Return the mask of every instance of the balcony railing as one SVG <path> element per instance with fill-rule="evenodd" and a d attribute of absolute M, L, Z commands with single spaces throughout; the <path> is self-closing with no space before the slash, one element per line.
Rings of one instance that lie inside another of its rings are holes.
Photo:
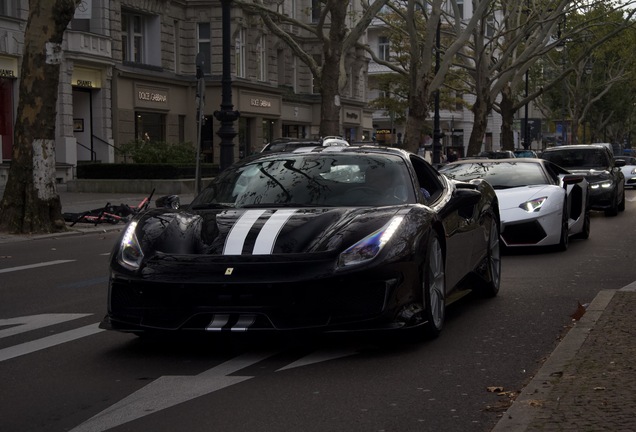
<path fill-rule="evenodd" d="M 112 59 L 112 42 L 110 37 L 105 36 L 92 33 L 73 31 L 66 31 L 67 46 L 67 50 L 72 53 L 80 54 L 84 56 L 98 57 Z"/>

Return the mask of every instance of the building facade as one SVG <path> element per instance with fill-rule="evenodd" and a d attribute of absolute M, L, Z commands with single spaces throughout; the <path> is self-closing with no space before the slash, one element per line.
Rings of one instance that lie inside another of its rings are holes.
<path fill-rule="evenodd" d="M 202 59 L 205 87 L 201 132 L 202 155 L 206 162 L 218 163 L 220 158 L 218 130 L 220 125 L 212 113 L 220 109 L 222 65 L 222 10 L 220 1 L 179 0 L 82 0 L 65 34 L 57 105 L 56 158 L 60 165 L 74 167 L 85 161 L 115 162 L 126 160 L 118 150 L 120 145 L 135 140 L 161 141 L 179 143 L 197 141 L 197 58 Z M 285 44 L 267 30 L 256 17 L 244 14 L 238 7 L 231 9 L 232 52 L 231 57 L 233 105 L 241 114 L 235 125 L 238 134 L 234 141 L 234 159 L 259 151 L 264 144 L 278 137 L 313 137 L 318 135 L 320 120 L 320 98 L 309 70 Z M 3 167 L 0 171 L 0 185 L 5 183 L 11 157 L 25 29 L 28 16 L 28 0 L 3 0 L 0 6 L 0 139 Z M 354 142 L 369 136 L 372 127 L 371 112 L 366 109 L 366 57 L 354 55 L 348 63 L 349 72 L 355 74 L 341 98 L 341 134 Z M 313 0 L 285 0 L 279 7 L 281 12 L 310 25 L 317 18 L 312 12 Z M 309 34 L 294 28 L 298 44 L 320 56 L 321 50 Z M 361 13 L 361 5 L 354 1 L 351 13 Z M 64 182 L 73 173 L 61 172 L 58 180 Z"/>

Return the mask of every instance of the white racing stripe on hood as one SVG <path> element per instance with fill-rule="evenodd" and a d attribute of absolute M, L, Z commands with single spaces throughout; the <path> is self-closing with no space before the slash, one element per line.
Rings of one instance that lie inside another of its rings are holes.
<path fill-rule="evenodd" d="M 253 253 L 254 255 L 271 254 L 278 236 L 283 227 L 288 220 L 297 210 L 295 209 L 286 209 L 284 210 L 278 210 L 268 219 L 259 233 L 255 243 Z"/>
<path fill-rule="evenodd" d="M 241 255 L 246 238 L 251 229 L 254 224 L 263 213 L 265 213 L 265 210 L 249 210 L 242 214 L 231 229 L 224 246 L 223 255 Z"/>

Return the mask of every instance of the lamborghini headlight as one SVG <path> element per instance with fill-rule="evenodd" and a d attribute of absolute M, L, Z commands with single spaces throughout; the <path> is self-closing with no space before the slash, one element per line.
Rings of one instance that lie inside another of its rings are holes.
<path fill-rule="evenodd" d="M 385 225 L 380 229 L 369 235 L 352 246 L 340 254 L 338 265 L 341 267 L 360 264 L 371 260 L 376 257 L 395 233 L 405 217 L 401 216 L 395 216 Z"/>
<path fill-rule="evenodd" d="M 135 233 L 137 225 L 137 221 L 133 221 L 128 226 L 125 231 L 120 244 L 117 260 L 124 267 L 130 270 L 137 270 L 140 268 L 144 255 Z"/>
<path fill-rule="evenodd" d="M 603 181 L 591 184 L 591 188 L 593 189 L 597 189 L 601 188 L 603 189 L 607 189 L 612 187 L 613 183 L 611 180 L 607 180 Z"/>
<path fill-rule="evenodd" d="M 523 203 L 519 205 L 520 208 L 528 212 L 538 212 L 546 201 L 548 197 L 541 197 Z"/>

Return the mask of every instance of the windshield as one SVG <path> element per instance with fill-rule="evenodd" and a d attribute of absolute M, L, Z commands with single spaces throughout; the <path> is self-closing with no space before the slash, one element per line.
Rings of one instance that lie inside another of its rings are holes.
<path fill-rule="evenodd" d="M 484 179 L 496 189 L 509 188 L 540 184 L 551 184 L 540 163 L 501 162 L 499 163 L 484 161 L 486 162 L 474 162 L 448 165 L 442 169 L 443 174 L 452 179 L 462 181 L 467 181 L 479 178 Z"/>
<path fill-rule="evenodd" d="M 553 151 L 547 151 L 543 153 L 542 158 L 552 162 L 566 169 L 606 169 L 610 163 L 609 159 L 605 151 L 601 149 L 591 148 L 593 149 L 580 148 L 582 149 L 561 149 Z"/>
<path fill-rule="evenodd" d="M 404 160 L 398 156 L 373 154 L 308 153 L 273 155 L 264 158 L 259 158 L 241 165 L 228 168 L 193 200 L 190 208 L 211 208 L 223 206 L 242 207 L 277 206 L 282 207 L 329 206 L 374 206 L 416 203 L 415 192 Z"/>

